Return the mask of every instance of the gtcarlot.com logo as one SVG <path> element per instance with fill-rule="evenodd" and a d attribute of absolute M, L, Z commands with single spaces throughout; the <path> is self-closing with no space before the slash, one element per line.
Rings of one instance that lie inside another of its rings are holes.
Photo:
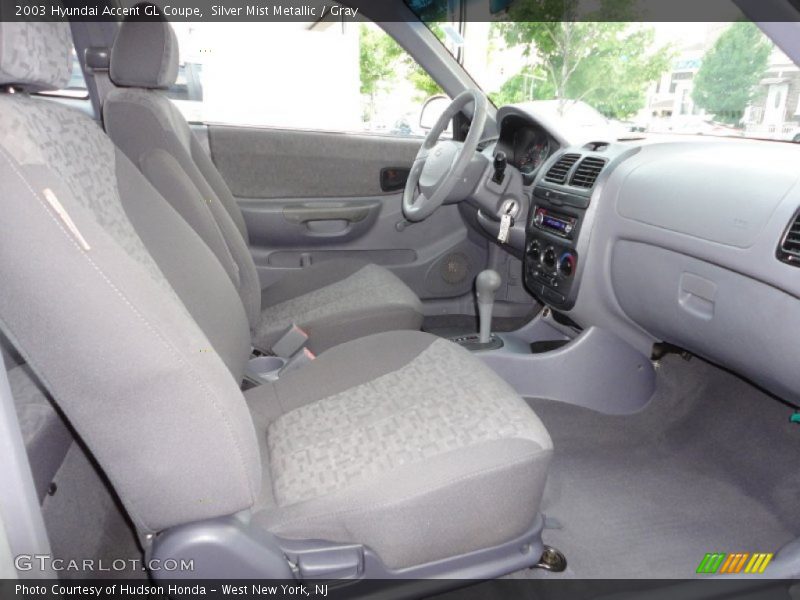
<path fill-rule="evenodd" d="M 699 574 L 760 574 L 764 572 L 774 556 L 773 553 L 707 553 L 695 571 Z"/>
<path fill-rule="evenodd" d="M 136 571 L 194 571 L 194 560 L 183 559 L 179 560 L 173 559 L 142 561 L 138 559 L 117 559 L 111 560 L 89 559 L 65 559 L 55 558 L 49 555 L 29 555 L 23 554 L 15 557 L 15 566 L 18 571 L 25 572 L 34 570 L 64 572 L 113 572 Z"/>

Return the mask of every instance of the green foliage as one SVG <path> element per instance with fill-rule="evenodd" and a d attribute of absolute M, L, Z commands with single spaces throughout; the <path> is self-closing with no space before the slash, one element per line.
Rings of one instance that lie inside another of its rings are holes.
<path fill-rule="evenodd" d="M 360 67 L 361 93 L 373 98 L 375 94 L 383 89 L 394 79 L 395 73 L 394 64 L 403 52 L 397 43 L 389 36 L 380 31 L 374 30 L 362 23 L 359 30 L 360 46 Z"/>
<path fill-rule="evenodd" d="M 407 59 L 409 70 L 408 75 L 409 79 L 418 92 L 416 99 L 422 101 L 434 95 L 443 94 L 443 90 L 423 68 L 411 57 L 407 55 Z"/>
<path fill-rule="evenodd" d="M 489 93 L 490 98 L 495 105 L 499 106 L 531 100 L 553 99 L 555 92 L 552 82 L 547 79 L 546 74 L 540 66 L 532 67 L 528 64 L 519 72 L 507 80 L 498 91 Z"/>
<path fill-rule="evenodd" d="M 433 79 L 411 56 L 404 52 L 404 60 L 408 73 L 409 79 L 418 92 L 416 100 L 422 101 L 432 96 L 445 93 L 441 88 Z M 436 23 L 428 23 L 428 26 L 437 38 L 443 42 L 445 37 L 444 31 L 440 25 Z"/>
<path fill-rule="evenodd" d="M 575 0 L 518 0 L 509 11 L 509 21 L 496 24 L 496 31 L 509 46 L 521 46 L 523 55 L 529 62 L 520 73 L 509 79 L 496 96 L 505 100 L 553 99 L 566 100 L 583 100 L 609 117 L 624 118 L 632 115 L 644 106 L 647 85 L 668 68 L 672 56 L 669 48 L 653 49 L 654 31 L 622 21 L 633 17 L 631 0 L 601 0 L 594 13 L 581 13 L 581 4 Z M 544 78 L 533 86 L 533 95 L 513 79 L 531 72 Z M 585 20 L 589 18 L 608 19 L 595 21 Z"/>
<path fill-rule="evenodd" d="M 637 16 L 633 0 L 514 0 L 511 4 L 507 15 L 510 22 L 528 22 L 547 23 L 551 25 L 557 25 L 564 22 L 618 22 L 635 21 Z"/>
<path fill-rule="evenodd" d="M 395 82 L 399 71 L 405 72 L 413 85 L 419 92 L 419 101 L 434 95 L 443 93 L 440 87 L 417 62 L 400 47 L 393 38 L 382 31 L 371 28 L 361 23 L 359 34 L 360 40 L 360 91 L 370 99 L 364 117 L 368 121 L 374 111 L 375 96 L 379 93 L 391 89 L 391 84 Z M 444 38 L 444 33 L 439 25 L 432 24 L 431 28 L 440 40 Z"/>
<path fill-rule="evenodd" d="M 654 30 L 633 27 L 633 30 L 621 30 L 616 36 L 594 46 L 587 57 L 579 63 L 566 87 L 568 97 L 584 100 L 608 117 L 622 119 L 632 116 L 645 106 L 647 86 L 668 69 L 673 55 L 668 47 L 650 53 L 654 43 Z"/>
<path fill-rule="evenodd" d="M 422 22 L 429 24 L 432 22 L 441 21 L 446 18 L 448 11 L 448 4 L 447 0 L 408 0 L 406 4 Z"/>
<path fill-rule="evenodd" d="M 694 80 L 693 99 L 696 105 L 715 115 L 715 119 L 730 124 L 739 124 L 748 103 L 753 99 L 758 81 L 762 78 L 767 68 L 771 47 L 770 43 L 754 23 L 740 22 L 731 25 L 718 39 L 714 45 L 706 54 Z"/>

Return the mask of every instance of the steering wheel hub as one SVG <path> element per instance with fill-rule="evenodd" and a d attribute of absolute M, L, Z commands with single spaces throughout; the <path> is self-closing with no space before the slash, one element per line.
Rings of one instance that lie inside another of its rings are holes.
<path fill-rule="evenodd" d="M 429 216 L 448 199 L 456 184 L 463 176 L 469 163 L 476 151 L 486 123 L 488 102 L 485 95 L 478 89 L 468 89 L 457 96 L 443 113 L 426 137 L 418 153 L 410 170 L 403 196 L 403 214 L 410 221 L 421 221 Z M 471 124 L 465 142 L 451 141 L 439 142 L 439 138 L 455 115 L 471 104 L 473 108 Z"/>
<path fill-rule="evenodd" d="M 445 141 L 437 144 L 428 155 L 422 170 L 420 177 L 419 184 L 422 189 L 423 193 L 430 192 L 430 188 L 434 188 L 440 185 L 452 168 L 454 162 L 459 152 L 460 148 L 456 143 Z"/>

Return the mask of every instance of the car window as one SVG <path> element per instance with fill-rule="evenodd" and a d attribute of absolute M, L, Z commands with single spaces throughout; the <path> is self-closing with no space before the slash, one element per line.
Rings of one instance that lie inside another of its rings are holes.
<path fill-rule="evenodd" d="M 800 67 L 787 57 L 756 25 L 742 17 L 732 22 L 650 22 L 534 21 L 526 11 L 534 10 L 531 2 L 505 2 L 489 22 L 469 22 L 457 36 L 448 35 L 443 44 L 457 58 L 496 105 L 525 103 L 529 110 L 554 120 L 567 129 L 599 139 L 684 134 L 693 136 L 706 135 L 761 138 L 782 141 L 800 141 Z M 427 22 L 432 30 L 443 27 L 442 22 Z"/>
<path fill-rule="evenodd" d="M 196 122 L 371 133 L 405 136 L 424 135 L 419 123 L 421 107 L 427 98 L 441 92 L 437 84 L 394 40 L 375 24 L 363 22 L 260 23 L 175 23 L 180 49 L 180 65 L 177 83 L 168 91 L 168 95 L 188 120 Z"/>

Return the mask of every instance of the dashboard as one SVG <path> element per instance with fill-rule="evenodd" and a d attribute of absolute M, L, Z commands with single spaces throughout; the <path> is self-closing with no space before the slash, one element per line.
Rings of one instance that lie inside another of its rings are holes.
<path fill-rule="evenodd" d="M 800 160 L 800 149 L 791 144 L 742 140 L 695 140 L 685 141 L 651 139 L 644 143 L 573 146 L 559 151 L 541 167 L 533 186 L 531 210 L 526 221 L 526 250 L 522 271 L 527 288 L 540 300 L 579 323 L 610 330 L 647 355 L 654 341 L 666 341 L 738 372 L 786 400 L 800 404 L 800 375 L 795 364 L 800 351 L 800 175 L 795 166 Z"/>
<path fill-rule="evenodd" d="M 572 143 L 560 137 L 558 130 L 518 105 L 499 109 L 500 134 L 495 144 L 484 150 L 488 162 L 500 151 L 506 152 L 510 176 L 500 185 L 495 185 L 490 162 L 484 181 L 472 195 L 478 209 L 477 220 L 487 236 L 497 239 L 500 218 L 514 201 L 520 207 L 503 248 L 522 259 L 523 283 L 532 296 L 584 329 L 598 328 L 612 333 L 647 357 L 655 342 L 668 342 L 733 370 L 785 400 L 800 405 L 800 371 L 795 367 L 800 351 L 800 175 L 800 146 L 781 142 L 687 136 L 652 136 L 642 140 Z"/>

